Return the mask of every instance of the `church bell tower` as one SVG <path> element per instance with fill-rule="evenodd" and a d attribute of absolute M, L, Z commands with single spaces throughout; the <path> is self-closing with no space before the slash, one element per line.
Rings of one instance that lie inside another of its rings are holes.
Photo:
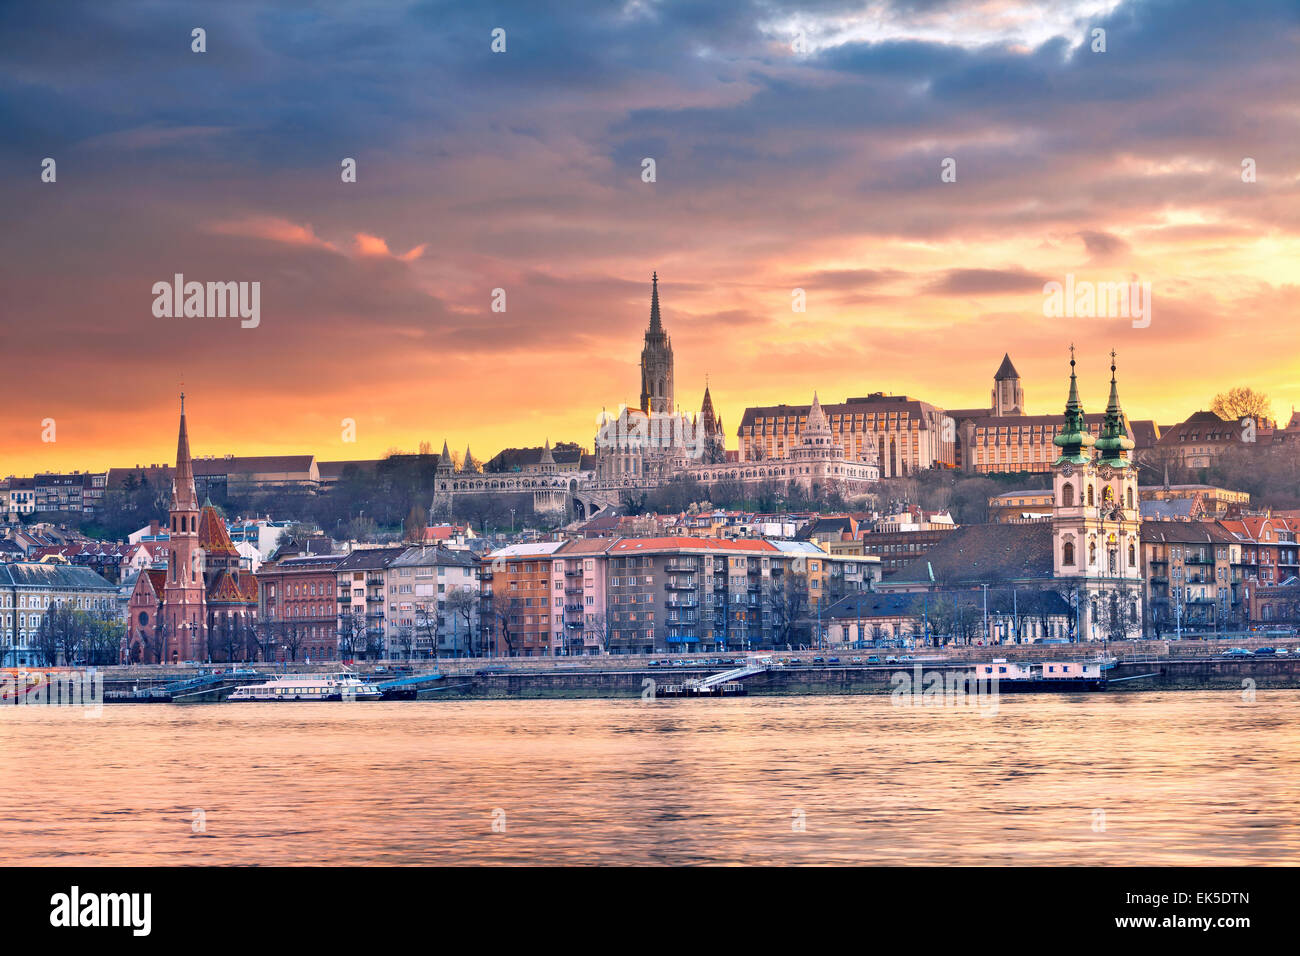
<path fill-rule="evenodd" d="M 673 389 L 673 354 L 670 337 L 665 332 L 662 325 L 657 287 L 657 271 L 652 276 L 652 296 L 650 318 L 641 357 L 642 386 L 641 391 L 641 410 L 650 413 L 669 413 L 674 410 Z"/>

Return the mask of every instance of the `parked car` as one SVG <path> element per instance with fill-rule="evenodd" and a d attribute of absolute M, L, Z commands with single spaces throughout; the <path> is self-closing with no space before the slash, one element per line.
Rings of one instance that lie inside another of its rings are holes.
<path fill-rule="evenodd" d="M 837 657 L 831 657 L 827 659 L 827 663 L 834 664 L 839 664 L 841 660 Z"/>
<path fill-rule="evenodd" d="M 672 667 L 682 667 L 687 666 L 687 662 L 684 660 L 672 660 Z"/>
<path fill-rule="evenodd" d="M 872 655 L 867 658 L 867 664 L 880 664 L 881 662 L 879 657 L 875 655 Z"/>
<path fill-rule="evenodd" d="M 1277 649 L 1272 647 L 1261 647 L 1254 650 L 1255 655 L 1265 656 L 1268 655 L 1274 655 L 1277 653 Z"/>
<path fill-rule="evenodd" d="M 1288 648 L 1278 648 L 1275 652 L 1279 655 L 1288 655 L 1289 653 Z"/>
<path fill-rule="evenodd" d="M 736 658 L 731 661 L 731 664 L 736 665 L 743 665 L 747 663 L 747 660 L 744 658 Z"/>
<path fill-rule="evenodd" d="M 660 665 L 657 660 L 651 660 L 647 662 L 647 666 L 655 667 Z"/>
<path fill-rule="evenodd" d="M 899 663 L 899 658 L 892 656 L 886 656 L 884 663 L 887 664 L 895 664 Z"/>
<path fill-rule="evenodd" d="M 813 663 L 825 663 L 825 659 L 821 657 L 814 657 L 812 660 Z"/>
<path fill-rule="evenodd" d="M 791 658 L 784 662 L 788 665 L 798 665 L 802 664 L 802 660 L 798 658 Z"/>
<path fill-rule="evenodd" d="M 1234 647 L 1229 649 L 1225 652 L 1225 656 L 1250 656 L 1252 652 L 1247 649 L 1239 647 Z"/>

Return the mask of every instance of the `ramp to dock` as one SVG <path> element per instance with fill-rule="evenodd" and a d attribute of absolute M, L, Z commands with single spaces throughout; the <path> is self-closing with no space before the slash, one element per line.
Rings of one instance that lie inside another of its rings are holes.
<path fill-rule="evenodd" d="M 425 683 L 444 679 L 442 672 L 435 671 L 428 673 L 415 675 L 382 682 L 375 682 L 375 685 L 381 692 L 413 687 Z"/>
<path fill-rule="evenodd" d="M 722 684 L 741 681 L 749 677 L 766 671 L 768 666 L 755 663 L 749 663 L 740 667 L 706 677 L 697 681 L 687 682 L 703 689 L 707 689 Z"/>

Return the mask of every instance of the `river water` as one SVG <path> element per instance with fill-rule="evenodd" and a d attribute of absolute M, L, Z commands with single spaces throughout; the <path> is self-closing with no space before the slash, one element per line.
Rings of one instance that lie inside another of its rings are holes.
<path fill-rule="evenodd" d="M 1260 691 L 1254 701 L 1223 692 L 1112 693 L 1071 696 L 1003 695 L 995 714 L 962 707 L 898 707 L 882 696 L 682 700 L 585 700 L 107 706 L 94 718 L 74 709 L 0 707 L 0 864 L 749 864 L 1300 864 L 1300 690 Z"/>

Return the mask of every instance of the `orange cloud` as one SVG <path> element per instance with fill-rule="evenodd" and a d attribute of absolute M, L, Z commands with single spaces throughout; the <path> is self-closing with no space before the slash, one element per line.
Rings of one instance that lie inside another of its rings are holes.
<path fill-rule="evenodd" d="M 317 236 L 310 225 L 300 225 L 278 217 L 256 216 L 238 220 L 218 222 L 210 225 L 208 231 L 216 234 L 260 239 L 293 245 L 315 247 L 338 251 L 337 247 Z"/>
<path fill-rule="evenodd" d="M 392 252 L 383 238 L 360 232 L 355 235 L 356 252 L 362 256 L 387 257 L 406 262 L 410 262 L 420 258 L 426 248 L 426 243 L 414 247 L 406 253 L 399 255 Z"/>

